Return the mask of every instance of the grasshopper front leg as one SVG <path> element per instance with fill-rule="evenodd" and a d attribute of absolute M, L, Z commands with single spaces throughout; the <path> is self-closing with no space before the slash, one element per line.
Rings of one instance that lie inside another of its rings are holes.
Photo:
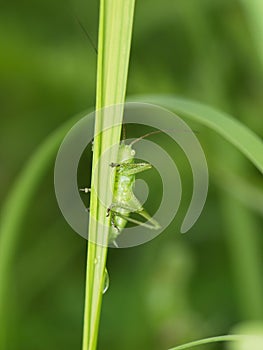
<path fill-rule="evenodd" d="M 129 176 L 134 175 L 141 172 L 152 168 L 152 165 L 148 163 L 111 163 L 110 165 L 111 167 L 115 167 L 118 169 L 118 173 L 121 175 Z"/>

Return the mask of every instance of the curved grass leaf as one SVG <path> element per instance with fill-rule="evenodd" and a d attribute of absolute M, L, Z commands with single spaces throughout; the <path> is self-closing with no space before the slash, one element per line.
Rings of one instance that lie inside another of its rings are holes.
<path fill-rule="evenodd" d="M 25 166 L 19 177 L 18 177 L 11 190 L 1 211 L 0 240 L 0 325 L 0 348 L 7 348 L 4 344 L 6 337 L 4 326 L 7 322 L 6 320 L 7 316 L 6 313 L 7 297 L 10 279 L 12 274 L 12 262 L 19 239 L 20 227 L 23 223 L 24 216 L 32 203 L 35 193 L 42 179 L 49 168 L 50 164 L 54 161 L 55 155 L 63 138 L 72 125 L 85 115 L 81 114 L 72 119 L 50 135 L 34 153 Z"/>
<path fill-rule="evenodd" d="M 220 336 L 202 339 L 171 348 L 168 350 L 184 350 L 193 348 L 198 346 L 203 345 L 220 342 L 232 342 L 243 341 L 248 339 L 250 340 L 257 337 L 258 339 L 258 336 L 238 335 L 227 335 L 223 336 Z"/>
<path fill-rule="evenodd" d="M 174 112 L 198 122 L 210 128 L 215 131 L 231 143 L 239 150 L 263 173 L 263 142 L 254 132 L 240 122 L 229 115 L 203 104 L 189 100 L 168 95 L 143 95 L 138 97 L 134 97 L 133 100 L 148 103 L 157 104 Z"/>

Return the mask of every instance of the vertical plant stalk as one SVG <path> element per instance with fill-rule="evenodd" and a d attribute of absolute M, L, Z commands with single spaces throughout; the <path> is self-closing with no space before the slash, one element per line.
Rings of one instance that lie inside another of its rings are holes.
<path fill-rule="evenodd" d="M 262 19 L 263 13 L 263 4 L 262 0 L 241 0 L 241 3 L 243 3 L 244 8 L 246 12 L 250 27 L 251 27 L 251 32 L 254 38 L 255 45 L 255 47 L 258 52 L 261 62 L 263 68 L 263 23 Z"/>
<path fill-rule="evenodd" d="M 105 271 L 107 252 L 107 242 L 110 226 L 109 218 L 106 217 L 106 208 L 97 197 L 97 192 L 105 198 L 106 203 L 110 204 L 112 197 L 111 188 L 114 180 L 111 176 L 111 167 L 104 167 L 99 161 L 102 154 L 120 141 L 123 107 L 113 108 L 103 110 L 104 107 L 123 104 L 125 98 L 131 42 L 133 20 L 135 0 L 101 0 L 100 7 L 97 78 L 96 107 L 96 119 L 95 124 L 91 190 L 89 235 L 86 280 L 86 288 L 83 337 L 83 350 L 95 350 L 97 343 Z M 117 160 L 117 150 L 111 150 L 103 160 L 108 164 Z M 102 237 L 106 246 L 95 244 L 98 237 Z"/>

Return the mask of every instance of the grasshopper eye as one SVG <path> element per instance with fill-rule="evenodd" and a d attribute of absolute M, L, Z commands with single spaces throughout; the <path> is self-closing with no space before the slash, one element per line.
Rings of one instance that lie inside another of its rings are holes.
<path fill-rule="evenodd" d="M 136 152 L 134 151 L 136 150 L 131 150 L 131 156 L 134 156 Z"/>

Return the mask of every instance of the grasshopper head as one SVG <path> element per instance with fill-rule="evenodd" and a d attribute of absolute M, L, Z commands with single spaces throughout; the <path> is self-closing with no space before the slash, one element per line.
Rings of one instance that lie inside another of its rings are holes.
<path fill-rule="evenodd" d="M 135 150 L 129 145 L 127 145 L 123 143 L 121 143 L 119 147 L 118 162 L 118 163 L 127 162 L 132 162 L 134 158 L 135 154 Z"/>

